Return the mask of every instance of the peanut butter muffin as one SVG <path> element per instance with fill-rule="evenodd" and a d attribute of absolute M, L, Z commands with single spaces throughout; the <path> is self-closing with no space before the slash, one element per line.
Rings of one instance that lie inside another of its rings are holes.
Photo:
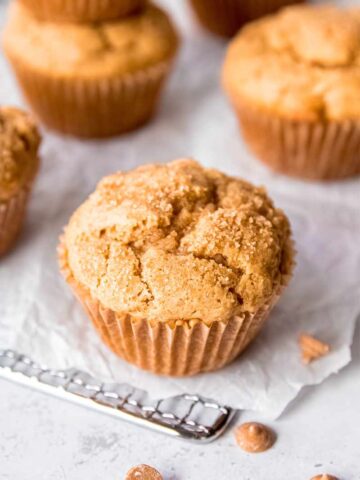
<path fill-rule="evenodd" d="M 85 25 L 69 23 L 52 23 L 40 21 L 21 5 L 14 4 L 5 30 L 4 43 L 5 50 L 14 69 L 20 85 L 32 109 L 47 126 L 65 133 L 86 137 L 103 137 L 121 133 L 135 128 L 147 121 L 153 114 L 162 86 L 168 74 L 177 49 L 178 41 L 175 30 L 167 15 L 149 2 L 141 12 L 114 22 Z"/>
<path fill-rule="evenodd" d="M 203 26 L 212 32 L 221 36 L 230 37 L 237 33 L 240 28 L 246 23 L 273 12 L 287 5 L 301 3 L 305 0 L 190 0 L 196 14 L 199 20 Z"/>
<path fill-rule="evenodd" d="M 145 0 L 19 0 L 22 4 L 30 9 L 37 18 L 49 21 L 72 22 L 81 22 L 85 23 L 115 20 L 130 14 L 141 8 L 145 4 Z"/>
<path fill-rule="evenodd" d="M 29 116 L 17 108 L 7 107 L 0 107 L 0 256 L 6 253 L 13 245 L 20 231 L 25 214 L 28 197 L 39 166 L 38 150 L 40 143 L 40 136 L 34 123 Z"/>
<path fill-rule="evenodd" d="M 204 169 L 194 161 L 184 158 L 165 165 L 146 165 L 128 173 L 117 173 L 104 178 L 98 185 L 96 190 L 74 214 L 65 230 L 59 250 L 61 270 L 87 311 L 103 339 L 112 350 L 127 361 L 155 373 L 180 376 L 218 369 L 233 360 L 256 335 L 288 280 L 292 270 L 293 257 L 289 223 L 284 214 L 275 207 L 262 188 L 257 188 L 239 179 L 229 177 L 215 170 Z"/>
<path fill-rule="evenodd" d="M 229 46 L 223 72 L 223 83 L 238 115 L 245 139 L 256 155 L 273 169 L 287 174 L 310 179 L 334 179 L 346 177 L 360 173 L 360 9 L 347 10 L 329 6 L 298 6 L 285 9 L 279 13 L 253 23 L 244 28 Z"/>

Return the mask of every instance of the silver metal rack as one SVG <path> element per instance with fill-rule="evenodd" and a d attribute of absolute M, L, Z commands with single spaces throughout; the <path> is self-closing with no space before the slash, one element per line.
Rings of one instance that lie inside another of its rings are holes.
<path fill-rule="evenodd" d="M 131 386 L 127 384 L 105 383 L 78 369 L 54 370 L 38 364 L 26 356 L 9 349 L 0 349 L 0 377 L 4 378 L 78 404 L 151 429 L 176 437 L 188 440 L 206 443 L 216 439 L 224 432 L 236 413 L 234 409 L 198 395 L 185 394 L 158 400 L 152 399 L 146 391 Z"/>

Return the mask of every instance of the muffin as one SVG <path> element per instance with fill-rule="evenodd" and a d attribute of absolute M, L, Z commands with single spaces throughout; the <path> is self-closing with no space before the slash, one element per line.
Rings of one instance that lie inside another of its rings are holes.
<path fill-rule="evenodd" d="M 197 17 L 202 25 L 213 33 L 223 36 L 228 37 L 235 35 L 242 26 L 246 23 L 273 12 L 287 5 L 301 3 L 305 0 L 190 0 Z"/>
<path fill-rule="evenodd" d="M 134 129 L 149 120 L 155 109 L 162 86 L 170 70 L 178 45 L 177 34 L 167 15 L 149 2 L 141 12 L 114 22 L 92 24 L 52 23 L 40 21 L 21 5 L 14 3 L 4 35 L 4 47 L 27 101 L 37 115 L 48 127 L 64 133 L 84 137 L 104 137 L 122 133 Z"/>
<path fill-rule="evenodd" d="M 65 22 L 84 22 L 84 23 L 105 21 L 118 19 L 132 13 L 141 8 L 145 4 L 145 0 L 18 0 L 26 7 L 30 9 L 36 17 L 43 20 Z"/>
<path fill-rule="evenodd" d="M 15 242 L 21 229 L 25 214 L 28 197 L 39 166 L 38 150 L 40 143 L 40 136 L 34 123 L 28 115 L 17 108 L 7 107 L 0 107 L 0 256 L 8 252 Z"/>
<path fill-rule="evenodd" d="M 73 215 L 60 242 L 59 256 L 62 273 L 83 305 L 105 343 L 119 356 L 138 367 L 163 375 L 182 376 L 218 369 L 235 359 L 257 334 L 290 277 L 293 263 L 293 254 L 289 223 L 283 212 L 275 208 L 264 189 L 254 187 L 246 182 L 200 166 L 195 160 L 183 159 L 164 165 L 147 165 L 126 173 L 116 173 L 105 178 L 99 183 L 95 191 Z"/>
<path fill-rule="evenodd" d="M 286 9 L 277 14 L 255 22 L 245 27 L 231 43 L 227 53 L 223 73 L 223 84 L 238 116 L 244 137 L 250 148 L 261 160 L 274 170 L 290 175 L 308 179 L 328 180 L 344 178 L 360 173 L 360 10 L 344 10 L 331 6 L 299 6 Z"/>

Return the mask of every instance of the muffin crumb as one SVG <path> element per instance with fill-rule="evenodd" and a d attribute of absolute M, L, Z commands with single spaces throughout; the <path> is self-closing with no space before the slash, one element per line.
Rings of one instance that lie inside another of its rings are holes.
<path fill-rule="evenodd" d="M 299 343 L 301 350 L 303 364 L 308 364 L 315 360 L 324 356 L 329 353 L 330 349 L 329 345 L 325 343 L 306 333 L 302 333 L 299 338 Z"/>

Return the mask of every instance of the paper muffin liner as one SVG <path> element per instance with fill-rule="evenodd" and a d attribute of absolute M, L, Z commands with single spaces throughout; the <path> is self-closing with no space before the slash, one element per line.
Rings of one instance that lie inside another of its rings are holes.
<path fill-rule="evenodd" d="M 255 338 L 291 277 L 294 265 L 294 252 L 292 242 L 289 247 L 286 269 L 286 273 L 282 274 L 271 298 L 259 311 L 254 314 L 245 313 L 240 316 L 235 316 L 225 322 L 216 321 L 208 325 L 200 321 L 178 322 L 171 324 L 164 322 L 151 322 L 146 319 L 138 319 L 124 313 L 119 313 L 103 306 L 90 292 L 75 279 L 68 264 L 66 248 L 64 244 L 64 238 L 60 238 L 58 253 L 60 269 L 65 279 L 84 308 L 105 344 L 117 355 L 128 362 L 142 369 L 150 371 L 156 374 L 172 376 L 188 376 L 203 372 L 213 371 L 221 368 L 235 359 L 248 345 Z"/>
<path fill-rule="evenodd" d="M 4 201 L 0 201 L 0 256 L 1 256 L 8 252 L 14 245 L 20 232 L 25 216 L 30 187 L 27 186 L 22 188 L 19 192 L 8 199 Z"/>
<path fill-rule="evenodd" d="M 204 27 L 216 34 L 227 37 L 233 36 L 245 23 L 256 19 L 262 16 L 276 11 L 284 6 L 291 5 L 298 3 L 303 3 L 304 0 L 190 0 L 194 10 L 199 20 Z"/>
<path fill-rule="evenodd" d="M 7 52 L 10 61 L 14 69 L 20 87 L 30 107 L 38 118 L 49 128 L 63 133 L 80 137 L 95 138 L 107 137 L 127 132 L 136 128 L 147 122 L 153 115 L 158 102 L 162 87 L 171 69 L 172 60 L 165 61 L 136 72 L 123 75 L 104 77 L 99 76 L 83 79 L 73 77 L 57 77 L 51 74 L 33 69 Z"/>
<path fill-rule="evenodd" d="M 83 22 L 85 23 L 106 21 L 120 18 L 130 14 L 140 8 L 145 4 L 145 0 L 19 0 L 24 6 L 31 10 L 36 17 L 42 20 L 56 22 Z"/>
<path fill-rule="evenodd" d="M 311 121 L 291 120 L 266 112 L 243 103 L 238 103 L 235 106 L 244 138 L 250 148 L 258 158 L 272 169 L 278 172 L 293 176 L 311 180 L 336 180 L 360 174 L 360 121 L 353 120 L 335 121 Z"/>

